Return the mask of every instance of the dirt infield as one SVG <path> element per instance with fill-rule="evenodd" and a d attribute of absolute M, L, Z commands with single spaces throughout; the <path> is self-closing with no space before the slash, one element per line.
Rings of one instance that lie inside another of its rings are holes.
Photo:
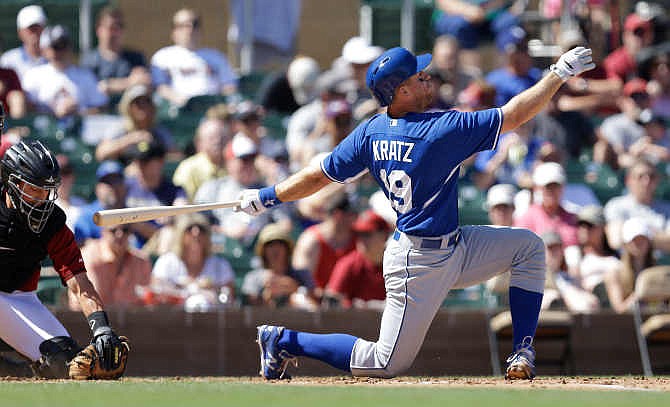
<path fill-rule="evenodd" d="M 630 390 L 647 390 L 670 391 L 670 377 L 655 377 L 651 378 L 639 377 L 545 377 L 537 378 L 531 381 L 508 381 L 501 378 L 477 377 L 440 378 L 432 377 L 404 377 L 392 379 L 353 378 L 337 377 L 297 377 L 289 382 L 293 385 L 345 385 L 364 386 L 368 385 L 381 386 L 431 386 L 460 388 L 475 387 L 494 388 L 498 387 L 528 389 L 549 389 L 554 388 L 559 389 Z"/>
<path fill-rule="evenodd" d="M 394 387 L 413 386 L 419 386 L 451 388 L 467 388 L 536 389 L 592 390 L 635 391 L 655 391 L 670 392 L 670 377 L 657 377 L 647 378 L 639 376 L 611 377 L 542 377 L 529 381 L 508 381 L 501 378 L 483 377 L 403 377 L 391 379 L 359 378 L 337 376 L 333 377 L 296 377 L 290 380 L 276 381 L 267 381 L 259 377 L 127 377 L 120 380 L 124 382 L 135 383 L 178 382 L 195 382 L 284 385 L 293 386 L 390 386 Z M 20 379 L 5 377 L 0 377 L 0 381 L 45 382 L 50 381 L 38 379 Z M 70 382 L 67 380 L 52 380 L 61 383 Z"/>
<path fill-rule="evenodd" d="M 483 377 L 403 377 L 390 379 L 357 378 L 336 376 L 338 377 L 298 377 L 285 381 L 266 381 L 259 377 L 206 377 L 200 378 L 186 377 L 164 378 L 127 378 L 123 380 L 134 381 L 176 380 L 215 381 L 233 383 L 270 383 L 278 385 L 330 385 L 353 386 L 423 386 L 453 388 L 479 387 L 485 388 L 532 389 L 560 389 L 627 390 L 639 390 L 670 391 L 670 377 L 654 377 L 650 378 L 629 376 L 630 377 L 542 377 L 529 381 L 509 381 L 501 378 Z"/>

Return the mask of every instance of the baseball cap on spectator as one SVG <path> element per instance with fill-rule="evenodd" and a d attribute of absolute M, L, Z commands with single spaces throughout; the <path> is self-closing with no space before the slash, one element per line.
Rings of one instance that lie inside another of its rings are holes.
<path fill-rule="evenodd" d="M 298 104 L 303 105 L 308 102 L 313 98 L 315 85 L 320 73 L 320 68 L 316 60 L 310 57 L 304 56 L 298 56 L 289 65 L 287 72 L 287 78 L 289 85 Z"/>
<path fill-rule="evenodd" d="M 287 149 L 285 143 L 279 141 L 277 142 L 273 142 L 263 143 L 261 146 L 260 153 L 276 161 L 284 162 L 288 162 L 289 158 L 289 154 Z"/>
<path fill-rule="evenodd" d="M 603 226 L 606 222 L 602 207 L 595 205 L 588 205 L 580 209 L 577 215 L 578 220 L 578 224 L 584 223 L 596 226 Z"/>
<path fill-rule="evenodd" d="M 47 24 L 47 18 L 42 7 L 38 5 L 29 5 L 21 9 L 17 15 L 17 28 L 22 29 L 27 28 L 33 25 L 37 25 L 44 26 Z"/>
<path fill-rule="evenodd" d="M 65 27 L 61 25 L 56 25 L 45 28 L 40 37 L 40 48 L 51 48 L 55 50 L 62 50 L 70 46 L 70 35 L 69 30 Z"/>
<path fill-rule="evenodd" d="M 638 119 L 638 122 L 643 125 L 647 125 L 656 124 L 664 126 L 666 125 L 666 121 L 662 116 L 650 109 L 645 109 L 640 112 Z"/>
<path fill-rule="evenodd" d="M 20 139 L 17 135 L 3 134 L 0 137 L 0 159 L 4 156 L 5 152 L 11 147 L 16 144 L 20 141 Z"/>
<path fill-rule="evenodd" d="M 541 238 L 547 247 L 560 244 L 561 245 L 563 244 L 562 239 L 556 231 L 550 230 L 541 234 Z"/>
<path fill-rule="evenodd" d="M 373 46 L 363 37 L 356 36 L 347 40 L 342 49 L 342 57 L 348 62 L 352 64 L 363 65 L 371 63 L 384 52 L 384 49 L 378 46 Z"/>
<path fill-rule="evenodd" d="M 282 226 L 276 223 L 269 223 L 260 230 L 255 248 L 255 252 L 259 257 L 263 257 L 263 250 L 265 245 L 274 241 L 280 241 L 285 243 L 289 247 L 289 251 L 291 251 L 294 243 L 289 234 Z"/>
<path fill-rule="evenodd" d="M 230 160 L 234 158 L 243 159 L 249 157 L 255 157 L 258 153 L 258 149 L 255 143 L 248 137 L 238 132 L 233 138 L 226 147 L 225 154 L 226 159 Z"/>
<path fill-rule="evenodd" d="M 525 31 L 520 27 L 516 26 L 503 32 L 498 35 L 496 39 L 496 43 L 497 47 L 500 52 L 508 53 L 516 51 L 521 51 L 527 49 L 527 35 Z"/>
<path fill-rule="evenodd" d="M 563 185 L 566 181 L 566 177 L 564 169 L 560 164 L 553 162 L 546 162 L 539 165 L 533 170 L 532 178 L 533 183 L 538 186 L 544 186 L 554 183 Z"/>
<path fill-rule="evenodd" d="M 516 192 L 516 187 L 510 184 L 497 184 L 490 187 L 487 193 L 486 204 L 487 208 L 490 209 L 498 205 L 504 204 L 505 205 L 514 206 L 514 199 Z"/>
<path fill-rule="evenodd" d="M 119 162 L 115 161 L 107 160 L 109 161 L 103 161 L 98 167 L 96 171 L 96 177 L 98 182 L 105 182 L 109 181 L 113 177 L 117 177 L 124 178 L 124 168 Z"/>
<path fill-rule="evenodd" d="M 352 200 L 349 194 L 345 192 L 341 193 L 338 193 L 330 199 L 324 204 L 324 209 L 330 214 L 337 210 L 350 213 L 357 211 L 354 207 Z"/>
<path fill-rule="evenodd" d="M 327 94 L 343 96 L 346 95 L 350 88 L 348 81 L 340 75 L 335 70 L 329 70 L 320 75 L 316 82 L 316 88 L 319 94 Z"/>
<path fill-rule="evenodd" d="M 475 80 L 458 94 L 458 103 L 460 104 L 474 109 L 482 107 L 488 108 L 494 106 L 495 102 L 496 90 L 494 87 L 482 80 Z"/>
<path fill-rule="evenodd" d="M 349 115 L 352 113 L 351 106 L 346 100 L 341 99 L 337 99 L 329 102 L 326 107 L 325 112 L 326 117 L 331 118 L 346 114 Z"/>
<path fill-rule="evenodd" d="M 141 97 L 146 97 L 150 99 L 152 98 L 152 93 L 150 88 L 144 85 L 133 85 L 127 89 L 123 94 L 119 102 L 118 108 L 119 112 L 123 115 L 128 115 L 130 111 L 128 111 L 130 104 Z"/>
<path fill-rule="evenodd" d="M 647 94 L 647 83 L 644 79 L 638 78 L 634 78 L 625 83 L 623 90 L 623 95 L 630 97 L 634 94 Z"/>
<path fill-rule="evenodd" d="M 641 218 L 637 218 L 633 217 L 635 218 L 630 218 L 623 223 L 622 228 L 622 239 L 624 243 L 629 243 L 634 240 L 635 237 L 639 236 L 643 236 L 649 239 L 651 238 L 652 234 L 651 230 L 645 219 Z"/>
<path fill-rule="evenodd" d="M 233 117 L 237 120 L 244 122 L 259 120 L 263 117 L 263 112 L 262 107 L 252 102 L 248 101 L 240 102 L 236 107 Z"/>
<path fill-rule="evenodd" d="M 353 222 L 352 229 L 353 231 L 359 233 L 367 233 L 379 231 L 390 231 L 390 227 L 386 220 L 372 210 L 368 209 L 359 215 L 354 223 Z"/>
<path fill-rule="evenodd" d="M 578 46 L 582 46 L 586 44 L 586 40 L 580 28 L 576 27 L 565 30 L 560 33 L 560 39 L 559 43 L 562 50 L 567 51 L 574 48 Z"/>
<path fill-rule="evenodd" d="M 148 161 L 155 158 L 164 158 L 166 154 L 166 150 L 162 144 L 156 141 L 146 142 L 148 141 L 143 141 L 136 144 L 130 149 L 129 154 L 131 158 L 141 161 Z"/>
<path fill-rule="evenodd" d="M 646 32 L 652 28 L 651 22 L 642 18 L 638 14 L 632 13 L 626 17 L 624 24 L 624 30 L 629 32 L 633 32 L 638 29 L 642 29 Z"/>

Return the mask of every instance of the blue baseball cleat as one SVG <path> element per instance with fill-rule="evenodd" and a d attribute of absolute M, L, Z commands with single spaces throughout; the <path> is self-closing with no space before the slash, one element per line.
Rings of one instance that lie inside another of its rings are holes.
<path fill-rule="evenodd" d="M 523 342 L 515 352 L 510 355 L 506 361 L 508 364 L 505 376 L 505 379 L 512 380 L 523 379 L 530 380 L 535 377 L 535 367 L 534 363 L 535 359 L 535 353 L 532 344 L 532 338 L 528 336 L 524 338 Z"/>
<path fill-rule="evenodd" d="M 286 372 L 289 363 L 293 363 L 297 367 L 297 358 L 286 351 L 278 349 L 277 343 L 285 327 L 280 327 L 268 325 L 262 325 L 257 327 L 257 341 L 260 351 L 260 364 L 261 366 L 260 375 L 268 380 L 283 379 L 290 379 L 290 377 Z"/>

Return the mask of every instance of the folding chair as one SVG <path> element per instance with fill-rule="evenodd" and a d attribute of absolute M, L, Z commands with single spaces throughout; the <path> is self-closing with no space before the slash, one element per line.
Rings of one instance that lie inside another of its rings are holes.
<path fill-rule="evenodd" d="M 636 279 L 635 286 L 636 301 L 633 306 L 633 313 L 637 338 L 644 376 L 653 376 L 649 347 L 670 346 L 670 308 L 668 304 L 670 300 L 670 266 L 655 266 L 643 270 Z M 643 321 L 643 311 L 645 315 L 651 315 Z"/>
<path fill-rule="evenodd" d="M 536 359 L 536 365 L 558 365 L 562 374 L 575 374 L 575 363 L 571 343 L 573 320 L 572 316 L 568 311 L 558 310 L 542 310 L 539 317 L 534 341 L 534 345 L 552 343 L 557 343 L 561 348 L 556 357 L 545 356 L 539 351 Z M 513 334 L 511 312 L 508 310 L 495 313 L 502 306 L 508 306 L 508 295 L 510 272 L 500 275 L 488 281 L 486 287 L 489 293 L 488 324 L 489 342 L 493 375 L 498 376 L 502 374 L 500 365 L 505 361 L 500 358 L 499 347 L 501 341 L 513 342 Z"/>

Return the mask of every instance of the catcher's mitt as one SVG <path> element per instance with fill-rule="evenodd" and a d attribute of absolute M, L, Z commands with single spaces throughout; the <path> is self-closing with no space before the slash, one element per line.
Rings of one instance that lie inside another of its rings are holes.
<path fill-rule="evenodd" d="M 117 347 L 118 351 L 113 352 L 111 363 L 105 363 L 103 356 L 99 354 L 94 343 L 90 344 L 83 349 L 69 362 L 68 369 L 70 378 L 76 380 L 84 380 L 93 379 L 110 380 L 120 378 L 125 372 L 130 345 L 127 338 L 123 336 L 118 337 L 122 345 Z"/>

